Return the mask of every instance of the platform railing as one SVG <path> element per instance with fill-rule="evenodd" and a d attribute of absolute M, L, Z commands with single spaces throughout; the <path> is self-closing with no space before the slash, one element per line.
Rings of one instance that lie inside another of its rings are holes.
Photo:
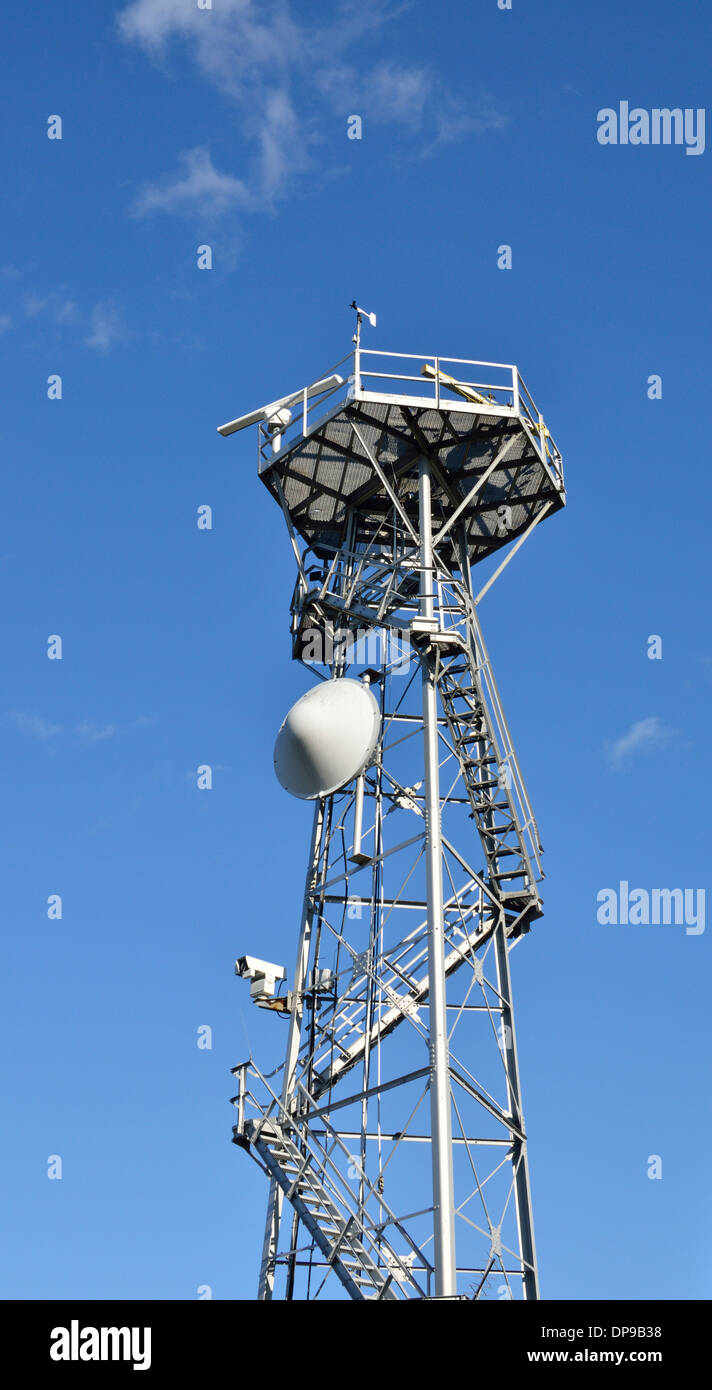
<path fill-rule="evenodd" d="M 308 396 L 309 387 L 305 387 L 298 400 L 290 407 L 291 419 L 282 432 L 277 450 L 273 450 L 273 438 L 265 423 L 260 424 L 258 432 L 258 461 L 261 472 L 277 457 L 310 433 L 322 419 L 349 399 L 379 397 L 420 407 L 461 409 L 465 412 L 516 415 L 524 422 L 540 455 L 559 485 L 563 486 L 561 456 L 523 379 L 515 365 L 421 354 L 403 354 L 360 348 L 348 354 L 321 376 L 319 381 L 335 376 L 341 379 L 317 396 Z"/>
<path fill-rule="evenodd" d="M 384 394 L 409 397 L 431 403 L 438 409 L 442 404 L 457 405 L 459 393 L 451 388 L 455 385 L 472 394 L 470 402 L 459 396 L 465 405 L 481 405 L 483 409 L 503 408 L 515 410 L 517 370 L 513 365 L 478 361 L 471 359 L 446 358 L 427 354 L 399 354 L 361 348 L 354 356 L 354 382 L 355 394 L 383 393 L 383 382 L 390 383 L 391 389 Z"/>

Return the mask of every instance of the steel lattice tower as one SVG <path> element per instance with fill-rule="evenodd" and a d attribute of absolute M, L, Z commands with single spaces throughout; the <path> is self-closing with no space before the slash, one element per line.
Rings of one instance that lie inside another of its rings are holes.
<path fill-rule="evenodd" d="M 562 459 L 515 367 L 364 351 L 360 343 L 360 314 L 354 352 L 318 383 L 221 429 L 221 433 L 258 421 L 260 476 L 282 509 L 298 569 L 291 610 L 293 655 L 321 679 L 361 678 L 381 705 L 381 734 L 371 765 L 347 785 L 316 800 L 294 974 L 288 989 L 264 962 L 237 961 L 257 1003 L 288 1013 L 288 1043 L 283 1065 L 268 1075 L 251 1059 L 237 1066 L 235 1143 L 249 1151 L 270 1181 L 259 1298 L 538 1298 L 537 1270 L 510 975 L 510 951 L 541 914 L 539 836 L 482 636 L 474 565 L 509 546 L 486 589 L 541 519 L 564 506 Z"/>

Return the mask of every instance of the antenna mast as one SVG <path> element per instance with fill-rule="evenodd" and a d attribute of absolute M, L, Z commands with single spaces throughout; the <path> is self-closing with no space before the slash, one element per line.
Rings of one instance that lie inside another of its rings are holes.
<path fill-rule="evenodd" d="M 291 613 L 292 656 L 310 672 L 310 687 L 285 718 L 275 749 L 276 774 L 290 792 L 314 805 L 294 972 L 245 955 L 235 964 L 258 1006 L 289 1015 L 288 1041 L 282 1067 L 238 1064 L 234 1139 L 269 1177 L 268 1209 L 259 1279 L 259 1298 L 445 1299 L 538 1298 L 539 1290 L 510 973 L 510 951 L 541 917 L 541 842 L 482 634 L 478 603 L 534 528 L 566 503 L 561 456 L 515 366 L 361 350 L 363 311 L 355 302 L 356 326 L 349 366 L 226 426 L 224 432 L 258 423 L 260 476 L 284 515 L 297 566 Z M 472 572 L 482 562 L 492 572 L 478 595 Z"/>

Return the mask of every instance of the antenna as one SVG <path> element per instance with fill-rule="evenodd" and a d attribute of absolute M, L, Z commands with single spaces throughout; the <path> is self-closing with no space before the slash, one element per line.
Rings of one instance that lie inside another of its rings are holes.
<path fill-rule="evenodd" d="M 320 408 L 271 455 L 264 439 L 301 395 L 287 395 L 221 428 L 223 434 L 257 423 L 261 436 L 259 474 L 285 520 L 297 571 L 291 605 L 290 652 L 309 674 L 309 687 L 290 709 L 277 735 L 273 767 L 284 790 L 314 808 L 304 887 L 295 906 L 296 963 L 289 982 L 270 959 L 281 929 L 281 885 L 290 872 L 279 827 L 266 827 L 271 853 L 253 942 L 238 942 L 238 973 L 249 980 L 254 1003 L 288 1022 L 263 1065 L 252 1058 L 237 1065 L 233 1140 L 270 1179 L 257 1297 L 299 1300 L 539 1299 L 539 1287 L 510 970 L 511 950 L 541 918 L 541 842 L 479 621 L 480 601 L 534 529 L 566 504 L 561 456 L 515 366 L 374 351 L 365 386 L 358 370 L 361 321 L 376 321 L 355 303 L 354 363 L 342 392 L 329 374 L 302 391 L 318 395 Z M 280 679 L 269 656 L 250 669 L 257 690 Z M 503 553 L 483 588 L 472 579 L 475 566 Z M 272 539 L 263 538 L 264 565 L 274 564 Z M 520 593 L 521 611 L 534 611 L 535 595 Z M 527 671 L 527 648 L 522 644 L 519 669 Z"/>
<path fill-rule="evenodd" d="M 271 437 L 273 453 L 278 453 L 281 446 L 283 432 L 292 422 L 292 414 L 289 407 L 301 400 L 307 400 L 324 394 L 344 384 L 343 378 L 335 373 L 329 376 L 240 417 L 216 428 L 218 433 L 226 437 L 253 424 L 265 422 L 267 430 Z"/>

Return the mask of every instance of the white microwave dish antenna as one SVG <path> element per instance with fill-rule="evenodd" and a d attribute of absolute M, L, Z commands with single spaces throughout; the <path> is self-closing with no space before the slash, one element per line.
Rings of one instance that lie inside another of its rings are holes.
<path fill-rule="evenodd" d="M 370 688 L 359 680 L 343 677 L 321 683 L 307 691 L 289 711 L 277 735 L 274 753 L 274 764 L 277 778 L 286 790 L 300 799 L 313 800 L 330 795 L 362 773 L 371 762 L 378 743 L 381 725 L 380 708 Z"/>

